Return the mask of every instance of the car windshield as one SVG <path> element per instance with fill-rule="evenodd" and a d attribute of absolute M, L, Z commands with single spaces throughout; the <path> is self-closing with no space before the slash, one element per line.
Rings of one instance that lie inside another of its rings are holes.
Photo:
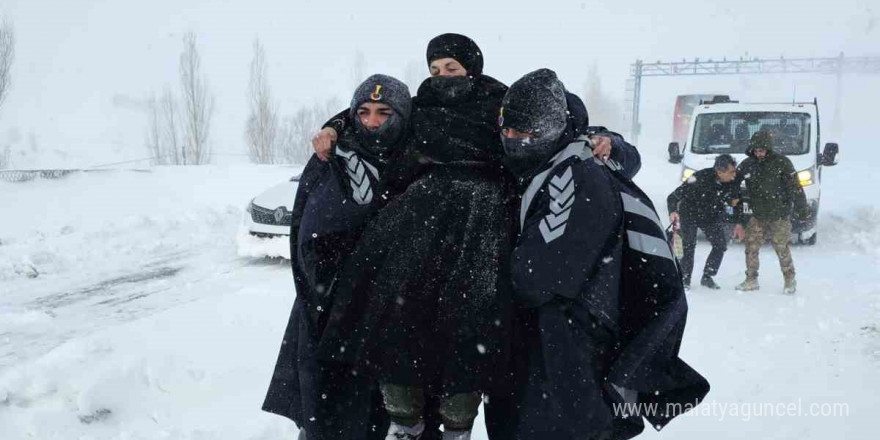
<path fill-rule="evenodd" d="M 795 155 L 807 153 L 809 149 L 810 127 L 810 115 L 805 113 L 779 112 L 729 112 L 703 114 L 697 115 L 691 151 L 698 154 L 729 154 L 746 153 L 750 137 L 759 130 L 767 130 L 774 134 L 774 151 L 787 155 Z"/>

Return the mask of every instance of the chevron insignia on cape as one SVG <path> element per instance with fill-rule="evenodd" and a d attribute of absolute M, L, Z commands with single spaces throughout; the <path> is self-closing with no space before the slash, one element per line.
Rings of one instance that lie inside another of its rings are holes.
<path fill-rule="evenodd" d="M 352 190 L 352 198 L 358 205 L 366 205 L 372 202 L 373 197 L 373 193 L 367 169 L 375 175 L 375 168 L 371 167 L 366 161 L 358 157 L 357 153 L 352 151 L 346 152 L 337 148 L 338 155 L 343 158 L 346 164 L 346 170 Z"/>
<path fill-rule="evenodd" d="M 562 175 L 552 177 L 549 181 L 547 188 L 550 199 L 549 205 L 550 213 L 543 218 L 539 225 L 539 229 L 546 243 L 550 243 L 564 234 L 566 225 L 574 202 L 575 185 L 573 179 L 571 166 L 570 165 Z"/>

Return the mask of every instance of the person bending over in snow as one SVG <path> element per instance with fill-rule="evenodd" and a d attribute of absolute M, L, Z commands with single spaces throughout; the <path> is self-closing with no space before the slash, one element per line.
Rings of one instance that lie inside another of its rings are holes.
<path fill-rule="evenodd" d="M 735 198 L 738 193 L 735 182 L 736 174 L 736 161 L 728 153 L 717 156 L 713 167 L 699 170 L 668 196 L 667 203 L 670 221 L 674 224 L 680 224 L 684 253 L 681 261 L 684 289 L 690 289 L 696 243 L 697 229 L 702 229 L 713 247 L 706 261 L 700 284 L 711 289 L 721 289 L 712 279 L 717 273 L 727 249 L 728 233 L 725 227 L 728 220 L 728 208 L 732 208 L 738 204 Z"/>
<path fill-rule="evenodd" d="M 326 439 L 384 439 L 388 421 L 377 385 L 364 375 L 357 375 L 350 366 L 325 364 L 318 361 L 315 351 L 325 323 L 331 289 L 343 260 L 355 246 L 366 220 L 382 207 L 393 194 L 385 178 L 408 138 L 411 100 L 407 86 L 397 79 L 383 75 L 372 75 L 355 90 L 350 107 L 353 124 L 339 136 L 333 161 L 323 162 L 313 155 L 301 176 L 294 204 L 290 238 L 292 268 L 297 295 L 281 347 L 274 373 L 262 410 L 288 417 L 297 423 L 302 437 L 309 440 Z"/>
<path fill-rule="evenodd" d="M 522 199 L 519 214 L 520 231 L 512 257 L 512 278 L 519 307 L 515 321 L 510 377 L 513 384 L 509 393 L 490 396 L 486 419 L 492 439 L 626 439 L 643 431 L 642 417 L 626 412 L 624 404 L 658 404 L 658 413 L 644 416 L 658 429 L 701 400 L 710 388 L 707 381 L 678 357 L 687 309 L 680 273 L 665 237 L 664 230 L 649 198 L 612 164 L 593 157 L 587 137 L 574 138 L 566 120 L 566 103 L 563 85 L 549 69 L 541 69 L 526 75 L 511 86 L 503 101 L 499 119 L 507 162 L 520 178 Z"/>

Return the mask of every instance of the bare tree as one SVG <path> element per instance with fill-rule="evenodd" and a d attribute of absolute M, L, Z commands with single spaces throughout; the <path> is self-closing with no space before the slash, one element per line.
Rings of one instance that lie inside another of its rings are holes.
<path fill-rule="evenodd" d="M 185 137 L 184 142 L 185 147 L 184 164 L 202 164 L 207 163 L 210 157 L 209 144 L 210 124 L 213 111 L 213 97 L 208 90 L 206 81 L 201 68 L 201 58 L 198 52 L 196 37 L 192 31 L 183 36 L 184 48 L 180 58 L 180 76 L 182 88 L 182 97 L 184 128 Z"/>
<path fill-rule="evenodd" d="M 298 109 L 294 115 L 286 118 L 283 125 L 280 150 L 285 162 L 292 163 L 299 163 L 303 164 L 307 162 L 312 153 L 311 148 L 310 140 L 318 125 L 316 113 L 314 108 L 303 107 Z"/>
<path fill-rule="evenodd" d="M 267 78 L 264 49 L 258 40 L 254 40 L 254 54 L 250 68 L 249 96 L 250 106 L 250 113 L 246 127 L 246 136 L 249 154 L 251 161 L 264 164 L 276 162 L 276 143 L 278 135 L 278 118 L 276 112 L 276 107 L 272 100 Z"/>
<path fill-rule="evenodd" d="M 288 116 L 282 120 L 279 125 L 278 154 L 282 161 L 289 163 L 305 163 L 301 156 L 305 156 L 305 152 L 298 152 L 296 146 L 296 141 L 297 135 L 294 128 L 294 123 L 295 117 Z"/>
<path fill-rule="evenodd" d="M 152 165 L 161 165 L 166 163 L 163 148 L 161 134 L 162 131 L 161 126 L 162 121 L 161 117 L 161 113 L 158 102 L 154 94 L 147 100 L 148 124 L 146 138 L 146 146 L 151 158 Z"/>
<path fill-rule="evenodd" d="M 352 75 L 352 91 L 356 88 L 366 79 L 365 76 L 366 60 L 363 51 L 357 50 L 354 58 L 352 62 L 352 67 L 351 71 Z"/>
<path fill-rule="evenodd" d="M 146 137 L 146 146 L 152 160 L 152 165 L 180 165 L 185 163 L 186 155 L 183 145 L 179 141 L 180 137 L 177 106 L 178 105 L 171 89 L 166 86 L 162 96 L 158 100 L 154 93 L 147 101 L 146 107 L 148 116 L 148 121 Z"/>
<path fill-rule="evenodd" d="M 11 150 L 9 145 L 4 147 L 3 152 L 0 152 L 0 169 L 10 168 L 11 164 Z"/>
<path fill-rule="evenodd" d="M 616 100 L 608 96 L 602 87 L 601 80 L 598 73 L 598 66 L 595 60 L 590 66 L 584 89 L 585 104 L 589 112 L 590 125 L 597 125 L 620 129 L 623 123 L 622 117 L 623 113 L 621 107 Z"/>
<path fill-rule="evenodd" d="M 311 106 L 299 108 L 293 116 L 285 118 L 280 130 L 279 151 L 280 156 L 287 162 L 305 164 L 312 155 L 311 138 L 325 121 L 338 112 L 341 105 L 338 99 L 332 98 L 322 103 L 316 103 Z"/>
<path fill-rule="evenodd" d="M 185 164 L 186 156 L 185 144 L 180 140 L 181 136 L 179 132 L 178 124 L 179 118 L 176 99 L 170 87 L 166 86 L 160 103 L 162 116 L 163 116 L 161 136 L 163 146 L 163 151 L 167 158 L 166 164 L 180 165 Z"/>
<path fill-rule="evenodd" d="M 14 59 L 15 51 L 15 41 L 14 30 L 11 23 L 4 18 L 0 23 L 0 107 L 2 107 L 11 85 L 11 67 Z"/>

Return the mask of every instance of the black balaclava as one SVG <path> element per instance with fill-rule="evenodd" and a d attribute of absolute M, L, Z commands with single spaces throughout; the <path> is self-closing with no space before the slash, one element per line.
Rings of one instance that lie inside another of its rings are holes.
<path fill-rule="evenodd" d="M 353 96 L 350 107 L 350 115 L 354 122 L 355 132 L 363 148 L 369 153 L 383 158 L 402 140 L 411 112 L 411 97 L 408 87 L 403 82 L 386 75 L 376 74 L 371 76 L 358 86 Z M 363 103 L 385 103 L 395 111 L 377 130 L 371 131 L 362 125 L 361 121 L 357 114 L 357 110 Z"/>
<path fill-rule="evenodd" d="M 459 62 L 467 72 L 467 76 L 458 76 L 450 77 L 434 76 L 427 80 L 429 86 L 441 102 L 450 104 L 461 101 L 469 96 L 474 87 L 475 81 L 482 73 L 483 65 L 483 56 L 478 46 L 470 38 L 458 34 L 448 33 L 437 36 L 429 42 L 427 49 L 426 56 L 429 67 L 432 61 L 444 58 L 452 58 Z"/>
<path fill-rule="evenodd" d="M 510 128 L 536 136 L 522 139 L 508 138 L 502 135 L 502 142 L 505 153 L 505 163 L 515 175 L 522 177 L 542 165 L 559 150 L 560 141 L 569 125 L 565 89 L 552 70 L 546 69 L 539 69 L 524 76 L 512 84 L 503 100 L 498 122 L 501 129 Z"/>

